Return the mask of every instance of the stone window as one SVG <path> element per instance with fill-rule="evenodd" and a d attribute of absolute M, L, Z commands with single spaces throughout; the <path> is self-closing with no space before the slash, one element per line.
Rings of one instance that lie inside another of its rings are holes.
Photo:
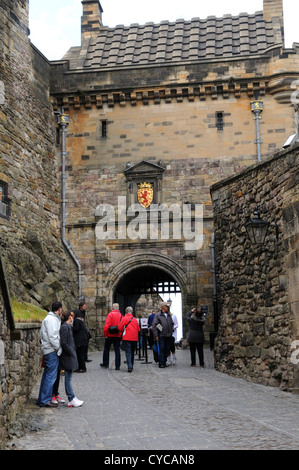
<path fill-rule="evenodd" d="M 10 202 L 8 198 L 7 197 L 8 186 L 6 182 L 0 181 L 0 217 L 8 219 L 10 216 Z"/>
<path fill-rule="evenodd" d="M 107 120 L 102 120 L 101 123 L 101 136 L 102 138 L 106 138 L 107 136 Z"/>
<path fill-rule="evenodd" d="M 223 116 L 223 112 L 217 112 L 216 115 L 216 122 L 217 130 L 219 131 L 223 131 L 224 123 Z"/>

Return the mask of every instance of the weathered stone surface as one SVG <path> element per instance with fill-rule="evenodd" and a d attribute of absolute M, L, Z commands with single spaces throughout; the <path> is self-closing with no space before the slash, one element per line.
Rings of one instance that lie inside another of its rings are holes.
<path fill-rule="evenodd" d="M 211 193 L 213 202 L 216 246 L 216 265 L 220 319 L 220 325 L 215 344 L 216 367 L 222 371 L 264 384 L 279 387 L 285 390 L 298 390 L 298 365 L 291 361 L 291 344 L 299 338 L 298 294 L 299 248 L 298 240 L 299 228 L 297 213 L 299 194 L 299 185 L 290 184 L 299 173 L 299 146 L 290 150 L 281 152 L 263 163 L 252 167 L 231 178 L 212 186 Z M 244 223 L 253 213 L 257 203 L 262 217 L 271 223 L 264 246 L 252 245 L 244 232 Z M 279 229 L 279 240 L 276 239 L 275 226 Z"/>
<path fill-rule="evenodd" d="M 5 267 L 10 294 L 22 300 L 38 303 L 49 310 L 53 301 L 59 298 L 70 308 L 76 306 L 78 298 L 77 269 L 61 243 L 60 224 L 60 178 L 58 178 L 59 165 L 55 158 L 55 131 L 52 108 L 49 99 L 49 63 L 28 41 L 28 0 L 23 1 L 2 0 L 0 10 L 0 78 L 5 94 L 1 95 L 0 112 L 0 182 L 5 185 L 10 208 L 10 216 L 6 218 L 0 217 L 0 245 Z M 0 448 L 10 424 L 22 409 L 40 372 L 41 356 L 39 334 L 40 325 L 11 330 L 0 290 Z"/>
<path fill-rule="evenodd" d="M 77 302 L 78 292 L 76 267 L 61 243 L 60 224 L 60 180 L 57 176 L 59 167 L 55 157 L 55 131 L 53 115 L 49 98 L 49 64 L 39 52 L 30 45 L 28 38 L 28 1 L 16 2 L 5 0 L 1 3 L 0 25 L 1 29 L 0 62 L 0 79 L 4 84 L 5 92 L 0 114 L 0 181 L 7 185 L 7 196 L 10 202 L 10 219 L 0 218 L 0 243 L 7 273 L 11 295 L 24 300 L 38 302 L 44 308 L 49 309 L 53 301 L 60 295 L 67 298 L 68 307 L 73 308 L 73 304 Z M 48 282 L 49 273 L 56 277 L 56 282 Z"/>

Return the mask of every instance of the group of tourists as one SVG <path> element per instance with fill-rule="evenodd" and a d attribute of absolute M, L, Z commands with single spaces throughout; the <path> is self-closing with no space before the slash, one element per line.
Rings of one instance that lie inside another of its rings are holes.
<path fill-rule="evenodd" d="M 66 402 L 59 396 L 60 375 L 63 370 L 65 378 L 65 390 L 68 400 L 68 407 L 78 407 L 84 403 L 75 396 L 72 386 L 72 372 L 86 373 L 86 363 L 91 361 L 88 357 L 88 343 L 91 335 L 85 323 L 86 306 L 84 302 L 79 302 L 79 308 L 73 311 L 63 311 L 61 303 L 57 301 L 52 304 L 52 309 L 42 322 L 40 333 L 41 348 L 43 356 L 43 371 L 37 403 L 41 407 L 49 406 L 54 407 Z M 105 341 L 101 367 L 109 368 L 109 353 L 112 344 L 114 346 L 115 356 L 115 369 L 119 371 L 121 363 L 121 348 L 125 353 L 127 368 L 129 373 L 133 372 L 135 354 L 140 336 L 141 327 L 130 306 L 126 308 L 124 316 L 120 311 L 119 304 L 115 303 L 107 316 L 103 330 Z M 177 339 L 178 322 L 176 316 L 171 313 L 169 305 L 163 301 L 158 312 L 153 311 L 148 320 L 146 328 L 149 339 L 149 346 L 153 349 L 155 360 L 161 369 L 176 364 L 175 344 Z M 191 367 L 196 366 L 196 351 L 198 354 L 200 366 L 204 368 L 204 355 L 203 351 L 204 339 L 203 326 L 206 318 L 200 308 L 195 308 L 189 312 L 186 318 L 189 324 L 188 341 L 190 346 L 191 360 Z"/>
<path fill-rule="evenodd" d="M 85 363 L 89 360 L 87 356 L 88 342 L 91 336 L 89 331 L 85 324 L 85 314 L 86 306 L 84 302 L 79 302 L 79 308 L 72 311 L 63 311 L 61 302 L 57 301 L 52 304 L 52 309 L 47 315 L 42 323 L 40 333 L 41 349 L 43 356 L 42 366 L 44 368 L 37 401 L 37 405 L 41 407 L 56 407 L 60 403 L 66 403 L 59 395 L 59 387 L 61 371 L 63 371 L 65 378 L 65 390 L 68 400 L 68 407 L 77 407 L 82 406 L 83 401 L 78 399 L 73 392 L 72 383 L 72 375 L 73 371 L 80 372 L 86 372 L 86 368 Z"/>
<path fill-rule="evenodd" d="M 103 330 L 105 341 L 101 367 L 105 368 L 109 368 L 109 355 L 112 344 L 115 352 L 115 369 L 119 371 L 121 362 L 121 349 L 125 350 L 127 368 L 129 373 L 133 372 L 134 358 L 138 341 L 142 338 L 139 334 L 141 328 L 137 319 L 134 315 L 132 307 L 127 307 L 123 316 L 119 309 L 119 304 L 115 303 L 112 310 L 107 316 Z M 177 334 L 178 322 L 176 316 L 172 314 L 168 303 L 163 302 L 159 311 L 154 312 L 149 316 L 147 326 L 149 342 L 149 346 L 153 349 L 155 361 L 159 364 L 159 368 L 164 368 L 176 364 L 175 344 L 177 339 Z M 204 368 L 204 357 L 203 348 L 205 339 L 203 329 L 205 321 L 205 317 L 200 307 L 191 310 L 188 314 L 186 318 L 189 324 L 188 341 L 190 346 L 191 360 L 191 367 L 196 366 L 196 351 L 198 354 L 200 366 Z"/>

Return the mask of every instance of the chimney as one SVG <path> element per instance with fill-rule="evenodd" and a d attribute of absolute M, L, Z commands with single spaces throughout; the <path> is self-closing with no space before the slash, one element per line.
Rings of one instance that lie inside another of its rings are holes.
<path fill-rule="evenodd" d="M 275 35 L 275 41 L 277 44 L 282 43 L 284 44 L 284 27 L 283 4 L 283 0 L 263 0 L 263 9 L 264 17 L 265 21 L 272 21 L 273 26 Z"/>
<path fill-rule="evenodd" d="M 100 0 L 82 0 L 83 10 L 83 14 L 81 18 L 81 44 L 83 44 L 84 39 L 97 37 L 99 33 L 102 26 L 102 16 L 103 10 L 99 1 Z"/>

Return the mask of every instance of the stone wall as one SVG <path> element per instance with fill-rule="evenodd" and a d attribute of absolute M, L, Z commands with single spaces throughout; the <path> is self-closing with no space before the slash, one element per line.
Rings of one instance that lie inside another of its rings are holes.
<path fill-rule="evenodd" d="M 0 218 L 0 242 L 8 276 L 11 295 L 21 299 L 39 304 L 47 310 L 56 298 L 63 300 L 71 308 L 78 299 L 77 272 L 76 267 L 61 243 L 60 226 L 60 209 L 61 205 L 59 163 L 59 153 L 57 161 L 55 144 L 56 136 L 54 113 L 49 98 L 49 78 L 50 64 L 30 43 L 28 37 L 28 0 L 5 0 L 1 2 L 0 17 L 1 39 L 0 52 L 0 76 L 3 92 L 0 107 L 0 186 L 4 184 L 9 204 L 10 218 Z"/>
<path fill-rule="evenodd" d="M 7 318 L 2 296 L 0 294 L 0 375 L 1 379 L 0 394 L 0 450 L 3 446 L 10 428 L 19 414 L 22 410 L 41 372 L 41 356 L 39 332 L 40 330 L 40 324 L 18 324 L 15 330 L 11 330 Z"/>
<path fill-rule="evenodd" d="M 233 177 L 213 185 L 211 191 L 214 212 L 217 284 L 220 317 L 218 334 L 215 344 L 216 368 L 220 371 L 262 384 L 280 387 L 284 390 L 298 390 L 298 364 L 292 358 L 295 342 L 299 339 L 298 252 L 299 227 L 298 223 L 299 209 L 299 145 L 295 147 L 281 152 L 262 163 L 249 168 Z M 244 225 L 248 217 L 252 215 L 257 204 L 262 218 L 274 225 L 270 227 L 264 246 L 252 245 L 247 236 Z M 279 229 L 279 238 L 277 242 L 275 225 Z"/>
<path fill-rule="evenodd" d="M 0 57 L 0 186 L 4 189 L 5 203 L 10 208 L 5 217 L 0 216 L 0 246 L 7 276 L 6 280 L 11 296 L 40 305 L 49 310 L 53 301 L 58 298 L 63 301 L 66 306 L 74 308 L 78 300 L 77 269 L 61 242 L 60 227 L 60 206 L 61 208 L 59 162 L 56 158 L 55 139 L 56 135 L 54 115 L 49 96 L 49 74 L 50 64 L 28 41 L 28 0 L 2 0 L 0 8 L 0 26 L 1 32 Z M 20 411 L 35 384 L 40 371 L 40 362 L 39 325 L 18 325 L 15 330 L 8 321 L 0 291 L 0 375 L 1 379 L 0 398 L 0 442 L 2 442 L 8 428 Z"/>

